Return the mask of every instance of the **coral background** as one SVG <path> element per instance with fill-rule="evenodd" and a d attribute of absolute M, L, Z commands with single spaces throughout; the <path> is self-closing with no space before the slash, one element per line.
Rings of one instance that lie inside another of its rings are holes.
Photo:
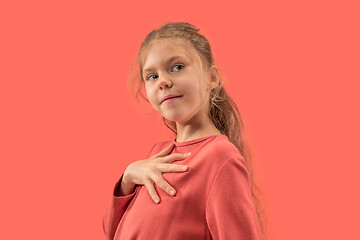
<path fill-rule="evenodd" d="M 245 123 L 246 135 L 255 158 L 257 178 L 267 193 L 268 233 L 270 239 L 286 240 L 309 239 L 360 239 L 358 224 L 360 196 L 357 192 L 359 180 L 359 102 L 359 65 L 359 9 L 356 1 L 188 1 L 36 1 L 1 1 L 0 6 L 0 150 L 1 224 L 0 239 L 105 239 L 102 227 L 102 215 L 110 202 L 114 185 L 129 163 L 145 158 L 153 143 L 172 138 L 157 112 L 151 112 L 151 106 L 144 103 L 138 104 L 127 88 L 127 79 L 131 65 L 135 60 L 142 41 L 150 31 L 169 21 L 186 21 L 196 25 L 209 40 L 213 50 L 215 61 L 226 77 L 225 88 L 237 103 Z"/>

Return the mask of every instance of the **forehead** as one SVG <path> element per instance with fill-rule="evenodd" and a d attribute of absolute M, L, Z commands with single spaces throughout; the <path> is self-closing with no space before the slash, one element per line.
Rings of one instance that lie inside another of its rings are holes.
<path fill-rule="evenodd" d="M 152 64 L 160 64 L 177 56 L 180 57 L 189 59 L 194 59 L 197 55 L 193 46 L 183 40 L 171 39 L 157 39 L 151 41 L 148 46 L 144 50 L 141 55 L 142 64 L 142 68 L 145 70 L 153 67 Z"/>

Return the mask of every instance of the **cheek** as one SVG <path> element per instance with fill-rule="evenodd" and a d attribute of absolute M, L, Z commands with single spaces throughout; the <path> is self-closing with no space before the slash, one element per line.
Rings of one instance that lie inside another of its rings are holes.
<path fill-rule="evenodd" d="M 182 86 L 186 89 L 186 93 L 187 93 L 189 98 L 190 98 L 194 101 L 198 102 L 199 100 L 200 99 L 204 97 L 205 92 L 202 85 L 201 87 L 198 82 L 192 82 Z"/>
<path fill-rule="evenodd" d="M 156 100 L 153 94 L 149 93 L 148 95 L 148 99 L 152 106 L 153 105 L 154 106 L 156 102 Z"/>
<path fill-rule="evenodd" d="M 159 102 L 158 97 L 154 92 L 154 91 L 151 90 L 151 88 L 146 88 L 146 91 L 147 97 L 149 101 L 153 108 L 157 109 L 158 107 Z"/>
<path fill-rule="evenodd" d="M 147 85 L 145 85 L 145 89 L 146 95 L 149 101 L 152 102 L 153 94 L 150 87 Z"/>

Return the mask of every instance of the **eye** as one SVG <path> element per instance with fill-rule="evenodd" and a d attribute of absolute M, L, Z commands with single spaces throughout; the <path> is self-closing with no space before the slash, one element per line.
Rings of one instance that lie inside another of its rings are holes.
<path fill-rule="evenodd" d="M 180 71 L 181 70 L 185 67 L 184 66 L 180 64 L 175 64 L 177 65 L 174 65 L 173 69 L 177 68 L 175 67 L 180 67 Z M 152 80 L 151 76 L 152 77 L 157 75 L 152 74 L 149 74 L 146 79 L 148 80 Z M 175 72 L 177 72 L 176 70 Z"/>
<path fill-rule="evenodd" d="M 179 64 L 175 64 L 177 65 L 174 65 L 173 69 L 178 66 L 182 67 L 181 68 L 180 70 L 184 68 L 184 66 Z"/>
<path fill-rule="evenodd" d="M 147 79 L 150 80 L 151 80 L 151 77 L 156 75 L 152 74 L 149 74 L 151 75 L 148 75 Z"/>

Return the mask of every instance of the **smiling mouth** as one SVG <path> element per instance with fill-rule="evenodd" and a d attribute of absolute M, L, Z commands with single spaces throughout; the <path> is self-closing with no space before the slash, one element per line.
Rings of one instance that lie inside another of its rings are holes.
<path fill-rule="evenodd" d="M 182 97 L 183 96 L 179 96 L 175 97 L 169 98 L 165 100 L 161 103 L 162 104 L 174 101 L 174 100 Z"/>

